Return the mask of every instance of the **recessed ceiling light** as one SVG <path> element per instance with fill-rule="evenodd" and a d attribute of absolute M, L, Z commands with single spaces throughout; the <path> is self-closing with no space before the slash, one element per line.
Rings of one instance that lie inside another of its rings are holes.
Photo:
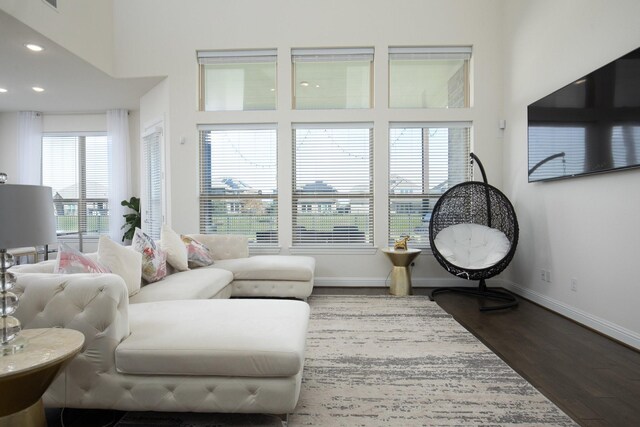
<path fill-rule="evenodd" d="M 318 84 L 315 85 L 316 88 L 320 88 L 320 85 Z"/>
<path fill-rule="evenodd" d="M 305 81 L 301 81 L 300 84 L 300 86 L 307 87 L 309 86 L 309 82 Z"/>
<path fill-rule="evenodd" d="M 44 50 L 45 49 L 41 46 L 36 44 L 32 44 L 30 42 L 29 44 L 25 44 L 25 47 L 34 52 L 40 52 Z"/>
<path fill-rule="evenodd" d="M 45 89 L 41 87 L 34 86 L 33 88 L 32 86 L 32 90 L 34 90 L 36 92 L 43 92 Z"/>
<path fill-rule="evenodd" d="M 271 92 L 275 92 L 275 88 L 271 88 L 270 90 Z"/>
<path fill-rule="evenodd" d="M 577 81 L 574 82 L 574 84 L 578 85 L 583 84 L 587 81 L 586 77 L 585 79 L 581 79 Z"/>
<path fill-rule="evenodd" d="M 7 91 L 7 89 L 0 87 L 0 93 L 6 93 Z"/>

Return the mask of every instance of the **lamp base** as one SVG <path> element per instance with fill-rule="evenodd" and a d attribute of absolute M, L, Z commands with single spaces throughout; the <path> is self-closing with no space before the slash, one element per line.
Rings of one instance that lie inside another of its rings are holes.
<path fill-rule="evenodd" d="M 0 357 L 14 354 L 23 350 L 26 344 L 26 340 L 19 336 L 13 340 L 7 343 L 0 345 Z"/>

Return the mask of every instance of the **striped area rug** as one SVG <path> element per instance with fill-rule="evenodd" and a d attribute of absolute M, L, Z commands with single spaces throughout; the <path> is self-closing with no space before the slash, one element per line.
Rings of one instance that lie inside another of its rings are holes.
<path fill-rule="evenodd" d="M 308 336 L 305 368 L 300 398 L 296 412 L 290 418 L 290 426 L 460 426 L 464 425 L 525 426 L 575 426 L 574 422 L 437 305 L 425 296 L 398 297 L 384 296 L 342 296 L 314 296 L 309 299 L 312 314 Z"/>
<path fill-rule="evenodd" d="M 289 417 L 289 426 L 347 427 L 362 426 L 408 427 L 419 426 L 576 426 L 573 421 L 426 296 L 397 297 L 385 296 L 337 296 L 324 295 L 310 297 L 311 314 L 302 387 L 297 410 Z M 117 427 L 165 426 L 170 427 L 257 426 L 269 427 L 282 425 L 277 417 L 265 415 L 129 412 L 121 419 Z"/>

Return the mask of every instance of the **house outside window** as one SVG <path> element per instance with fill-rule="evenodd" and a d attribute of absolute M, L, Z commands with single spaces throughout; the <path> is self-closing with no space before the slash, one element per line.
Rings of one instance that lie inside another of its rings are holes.
<path fill-rule="evenodd" d="M 254 125 L 199 125 L 200 141 L 200 232 L 210 234 L 235 234 L 247 236 L 251 245 L 277 245 L 278 239 L 277 216 L 277 143 L 276 126 L 269 124 L 258 124 Z"/>
<path fill-rule="evenodd" d="M 42 179 L 43 185 L 52 187 L 57 232 L 60 236 L 60 240 L 78 244 L 79 249 L 83 251 L 83 244 L 86 239 L 97 239 L 100 234 L 109 234 L 109 206 L 108 202 L 109 174 L 108 160 L 110 155 L 106 133 L 65 133 L 63 134 L 45 134 L 42 139 Z"/>
<path fill-rule="evenodd" d="M 471 178 L 471 169 L 469 161 L 471 122 L 449 122 L 447 123 L 391 123 L 389 140 L 389 244 L 405 234 L 411 237 L 412 247 L 429 248 L 429 223 L 434 205 L 442 194 L 453 186 Z"/>
<path fill-rule="evenodd" d="M 339 124 L 293 124 L 293 225 L 293 246 L 358 247 L 371 247 L 373 243 L 373 190 L 372 186 L 373 168 L 373 129 L 371 123 L 343 123 Z"/>
<path fill-rule="evenodd" d="M 319 109 L 367 109 L 373 107 L 373 64 L 374 52 L 373 48 L 335 48 L 333 49 L 292 49 L 293 77 L 293 108 L 298 110 Z"/>
<path fill-rule="evenodd" d="M 471 47 L 389 47 L 389 108 L 467 108 L 470 104 L 469 64 L 471 57 Z"/>
<path fill-rule="evenodd" d="M 200 111 L 240 111 L 263 110 L 275 110 L 277 97 L 276 78 L 276 68 L 277 53 L 275 49 L 265 49 L 261 50 L 244 50 L 230 51 L 222 50 L 197 52 L 200 74 Z"/>

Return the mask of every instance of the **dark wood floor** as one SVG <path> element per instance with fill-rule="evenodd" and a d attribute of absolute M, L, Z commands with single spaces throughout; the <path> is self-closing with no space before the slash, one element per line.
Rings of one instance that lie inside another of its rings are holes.
<path fill-rule="evenodd" d="M 484 303 L 473 297 L 447 293 L 436 296 L 437 303 L 521 375 L 582 426 L 640 426 L 640 353 L 526 300 L 522 300 L 516 309 L 482 313 L 477 308 Z M 383 288 L 316 288 L 313 294 L 382 294 L 388 291 Z M 430 288 L 416 288 L 414 294 L 429 295 Z"/>
<path fill-rule="evenodd" d="M 640 352 L 633 350 L 528 301 L 522 300 L 517 308 L 503 311 L 482 313 L 477 309 L 482 302 L 473 297 L 451 294 L 442 294 L 437 297 L 437 303 L 520 374 L 582 426 L 603 426 L 622 427 L 640 426 Z M 64 417 L 66 427 L 83 426 L 102 426 L 120 418 L 123 413 L 114 411 L 92 411 L 66 410 Z M 314 294 L 387 294 L 387 288 L 325 288 L 314 288 Z M 47 410 L 47 416 L 50 427 L 60 426 L 60 410 Z M 416 288 L 415 294 L 428 295 L 430 288 Z"/>

